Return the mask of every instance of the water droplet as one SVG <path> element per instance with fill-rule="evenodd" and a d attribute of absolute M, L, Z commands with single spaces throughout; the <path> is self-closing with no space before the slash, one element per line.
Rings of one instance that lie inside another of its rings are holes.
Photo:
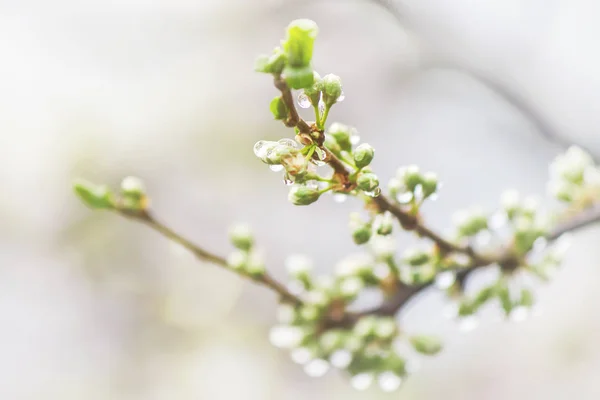
<path fill-rule="evenodd" d="M 367 373 L 362 373 L 356 375 L 351 378 L 351 385 L 354 389 L 362 391 L 368 389 L 372 383 L 374 379 L 374 378 L 373 374 Z"/>
<path fill-rule="evenodd" d="M 321 114 L 324 113 L 325 109 L 325 104 L 323 100 L 321 99 L 318 104 L 318 107 L 319 111 Z"/>
<path fill-rule="evenodd" d="M 267 144 L 269 144 L 269 142 L 267 141 L 261 140 L 257 142 L 256 142 L 253 149 L 254 153 L 257 157 L 262 158 L 266 155 L 267 149 Z"/>
<path fill-rule="evenodd" d="M 337 100 L 335 101 L 340 102 L 344 101 L 345 97 L 345 94 L 343 90 L 340 95 L 337 99 Z"/>
<path fill-rule="evenodd" d="M 320 377 L 324 375 L 329 371 L 330 367 L 329 363 L 322 359 L 315 359 L 305 364 L 304 370 L 307 375 L 311 377 Z"/>
<path fill-rule="evenodd" d="M 311 106 L 311 102 L 309 97 L 308 97 L 303 91 L 299 93 L 297 100 L 299 107 L 305 109 L 310 107 Z"/>
<path fill-rule="evenodd" d="M 278 172 L 282 171 L 284 167 L 280 164 L 272 164 L 274 165 L 270 165 L 269 167 L 271 171 Z"/>
<path fill-rule="evenodd" d="M 456 273 L 452 271 L 445 271 L 438 273 L 435 279 L 435 283 L 436 287 L 442 290 L 445 290 L 449 288 L 453 285 L 456 280 Z"/>
<path fill-rule="evenodd" d="M 312 353 L 309 349 L 301 347 L 295 349 L 291 351 L 290 355 L 293 362 L 303 365 L 309 362 L 312 358 Z"/>
<path fill-rule="evenodd" d="M 522 306 L 518 306 L 513 309 L 509 315 L 509 319 L 514 322 L 522 322 L 526 320 L 529 316 L 529 309 L 526 307 Z"/>
<path fill-rule="evenodd" d="M 355 145 L 359 143 L 360 141 L 360 137 L 356 131 L 353 131 L 353 132 L 350 137 L 350 141 L 352 145 Z"/>
<path fill-rule="evenodd" d="M 282 145 L 294 148 L 297 148 L 298 144 L 295 140 L 288 138 L 283 138 L 279 140 L 278 143 Z"/>
<path fill-rule="evenodd" d="M 333 353 L 330 357 L 330 361 L 333 366 L 337 368 L 342 369 L 347 368 L 350 364 L 352 360 L 352 354 L 350 351 L 342 349 L 343 350 L 338 350 Z"/>
<path fill-rule="evenodd" d="M 372 197 L 378 197 L 381 193 L 381 188 L 377 187 L 376 189 L 370 192 L 364 192 L 367 196 Z"/>
<path fill-rule="evenodd" d="M 396 198 L 397 201 L 402 204 L 407 204 L 411 202 L 413 198 L 413 193 L 411 192 L 406 192 L 402 193 L 399 193 Z"/>
<path fill-rule="evenodd" d="M 342 193 L 334 193 L 333 196 L 333 200 L 337 203 L 343 203 L 347 200 L 348 196 L 346 194 Z"/>
<path fill-rule="evenodd" d="M 379 385 L 384 392 L 392 392 L 396 390 L 401 386 L 402 382 L 402 378 L 396 374 L 390 371 L 381 373 L 378 377 L 378 381 Z"/>
<path fill-rule="evenodd" d="M 302 338 L 302 333 L 300 329 L 294 327 L 283 325 L 272 327 L 269 333 L 269 340 L 273 346 L 280 348 L 291 348 L 295 346 L 299 343 Z"/>
<path fill-rule="evenodd" d="M 459 330 L 462 332 L 466 333 L 474 330 L 478 326 L 479 322 L 478 317 L 474 316 L 475 315 L 471 315 L 465 317 L 460 320 L 459 326 Z"/>
<path fill-rule="evenodd" d="M 423 197 L 423 188 L 421 184 L 420 184 L 416 186 L 414 192 L 414 197 L 419 200 L 421 200 Z"/>

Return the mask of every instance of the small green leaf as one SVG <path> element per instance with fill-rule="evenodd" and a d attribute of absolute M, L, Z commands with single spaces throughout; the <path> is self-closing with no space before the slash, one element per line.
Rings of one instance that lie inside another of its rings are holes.
<path fill-rule="evenodd" d="M 285 103 L 281 97 L 276 97 L 271 101 L 270 105 L 270 109 L 273 115 L 276 120 L 282 120 L 287 118 L 288 116 L 288 109 Z"/>
<path fill-rule="evenodd" d="M 433 355 L 439 353 L 442 348 L 442 344 L 439 338 L 432 336 L 418 335 L 410 338 L 410 341 L 413 346 L 415 350 L 423 354 L 429 355 Z"/>
<path fill-rule="evenodd" d="M 95 209 L 110 209 L 114 208 L 113 196 L 109 188 L 104 185 L 97 185 L 85 180 L 78 179 L 74 182 L 73 187 L 76 194 L 88 207 Z"/>

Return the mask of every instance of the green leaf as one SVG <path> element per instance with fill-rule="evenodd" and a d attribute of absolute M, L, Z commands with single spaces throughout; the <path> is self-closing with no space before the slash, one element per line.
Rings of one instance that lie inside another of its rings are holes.
<path fill-rule="evenodd" d="M 271 101 L 270 105 L 270 109 L 273 115 L 276 120 L 282 120 L 287 118 L 288 114 L 288 109 L 285 103 L 281 97 L 276 97 Z"/>
<path fill-rule="evenodd" d="M 85 180 L 79 179 L 74 182 L 73 187 L 76 194 L 82 201 L 85 204 L 91 208 L 96 209 L 110 209 L 114 208 L 113 196 L 109 188 L 104 185 L 97 185 Z"/>
<path fill-rule="evenodd" d="M 410 338 L 410 341 L 415 350 L 422 354 L 431 355 L 437 354 L 442 348 L 442 344 L 439 338 L 432 336 L 418 335 Z"/>

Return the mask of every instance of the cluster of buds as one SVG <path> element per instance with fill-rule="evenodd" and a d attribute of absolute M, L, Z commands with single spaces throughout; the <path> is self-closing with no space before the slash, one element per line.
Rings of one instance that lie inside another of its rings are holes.
<path fill-rule="evenodd" d="M 391 197 L 401 204 L 410 205 L 416 210 L 426 199 L 430 198 L 434 199 L 440 186 L 437 174 L 430 172 L 422 173 L 417 165 L 411 165 L 402 167 L 397 170 L 395 177 L 391 178 L 388 184 L 388 190 Z"/>
<path fill-rule="evenodd" d="M 293 361 L 302 365 L 309 376 L 322 376 L 333 367 L 347 372 L 352 376 L 351 383 L 356 389 L 365 390 L 376 380 L 384 391 L 397 390 L 409 370 L 407 363 L 406 345 L 425 355 L 432 355 L 441 350 L 441 344 L 436 338 L 428 336 L 411 336 L 401 332 L 395 318 L 384 316 L 370 315 L 351 320 L 339 319 L 346 315 L 345 311 L 365 288 L 381 284 L 382 278 L 375 273 L 375 259 L 368 257 L 350 257 L 339 263 L 334 279 L 314 277 L 312 261 L 303 255 L 292 255 L 286 261 L 286 267 L 292 279 L 290 287 L 302 300 L 301 305 L 281 304 L 278 313 L 278 325 L 271 330 L 270 340 L 277 347 L 289 349 Z"/>
<path fill-rule="evenodd" d="M 549 192 L 560 201 L 574 205 L 577 208 L 582 208 L 591 205 L 600 195 L 600 167 L 595 164 L 591 155 L 582 149 L 576 146 L 572 146 L 565 153 L 558 156 L 550 166 L 551 180 L 549 184 Z"/>
<path fill-rule="evenodd" d="M 85 180 L 78 180 L 74 183 L 73 187 L 76 194 L 86 205 L 93 209 L 99 209 L 116 210 L 134 212 L 145 211 L 149 206 L 149 200 L 146 194 L 145 187 L 142 181 L 138 178 L 130 176 L 123 179 L 119 193 L 115 193 L 106 185 L 98 185 Z"/>
<path fill-rule="evenodd" d="M 239 273 L 250 277 L 254 279 L 258 279 L 262 277 L 266 271 L 263 256 L 255 249 L 254 242 L 254 237 L 249 227 L 245 225 L 236 225 L 231 228 L 229 233 L 230 241 L 236 250 L 229 254 L 227 258 L 227 264 L 230 268 Z"/>

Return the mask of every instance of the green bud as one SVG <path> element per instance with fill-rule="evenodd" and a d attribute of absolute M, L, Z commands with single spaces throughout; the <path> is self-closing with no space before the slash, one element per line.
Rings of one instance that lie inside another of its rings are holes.
<path fill-rule="evenodd" d="M 357 147 L 354 151 L 354 158 L 355 164 L 357 168 L 362 168 L 368 166 L 374 158 L 374 151 L 373 147 L 366 143 L 363 143 Z"/>
<path fill-rule="evenodd" d="M 113 195 L 108 187 L 104 185 L 97 185 L 87 181 L 81 179 L 74 181 L 73 187 L 76 194 L 88 207 L 95 209 L 110 209 L 114 208 Z"/>
<path fill-rule="evenodd" d="M 429 355 L 433 355 L 438 353 L 442 350 L 442 345 L 440 339 L 436 337 L 432 336 L 418 335 L 410 338 L 410 341 L 415 350 L 422 354 Z"/>
<path fill-rule="evenodd" d="M 366 243 L 371 239 L 372 231 L 371 224 L 363 221 L 358 213 L 352 213 L 350 216 L 350 220 L 349 227 L 351 231 L 354 242 L 359 245 Z"/>
<path fill-rule="evenodd" d="M 288 65 L 295 67 L 304 67 L 309 66 L 312 58 L 314 42 L 318 32 L 317 24 L 313 21 L 308 19 L 298 19 L 291 22 L 287 28 L 287 37 L 283 44 L 283 47 L 286 53 Z"/>
<path fill-rule="evenodd" d="M 514 238 L 515 248 L 520 254 L 524 254 L 531 250 L 535 241 L 540 237 L 544 236 L 546 232 L 541 227 L 537 226 L 528 218 L 524 217 L 519 217 L 515 222 L 515 227 Z"/>
<path fill-rule="evenodd" d="M 304 89 L 304 93 L 308 96 L 311 102 L 314 106 L 318 106 L 321 96 L 321 92 L 323 87 L 321 78 L 319 74 L 315 71 L 313 71 L 314 76 L 313 80 L 314 82 L 312 86 L 308 88 Z"/>
<path fill-rule="evenodd" d="M 286 56 L 281 48 L 277 47 L 271 56 L 263 55 L 258 57 L 255 62 L 255 71 L 257 72 L 275 74 L 277 75 L 282 73 L 286 60 Z"/>
<path fill-rule="evenodd" d="M 327 132 L 339 145 L 342 151 L 346 151 L 350 152 L 352 149 L 352 145 L 350 140 L 351 134 L 351 128 L 345 125 L 338 123 L 334 123 L 330 125 L 330 126 Z"/>
<path fill-rule="evenodd" d="M 379 235 L 388 235 L 392 233 L 393 229 L 393 220 L 392 216 L 388 211 L 382 214 L 378 214 L 375 218 L 373 223 L 374 229 Z"/>
<path fill-rule="evenodd" d="M 283 120 L 287 118 L 288 114 L 288 110 L 286 105 L 281 97 L 276 97 L 271 101 L 270 105 L 270 109 L 273 115 L 276 120 Z"/>
<path fill-rule="evenodd" d="M 289 274 L 295 279 L 301 282 L 306 286 L 311 282 L 310 274 L 313 269 L 313 263 L 311 259 L 304 255 L 298 254 L 292 254 L 286 258 L 284 264 Z"/>
<path fill-rule="evenodd" d="M 306 186 L 293 186 L 290 190 L 288 196 L 289 201 L 296 205 L 308 205 L 313 203 L 317 201 L 320 197 L 320 193 L 318 189 Z"/>
<path fill-rule="evenodd" d="M 453 219 L 457 229 L 459 237 L 468 237 L 473 236 L 483 230 L 487 229 L 488 225 L 488 217 L 484 213 L 484 212 L 478 209 L 471 209 L 473 210 L 461 211 L 454 214 Z"/>
<path fill-rule="evenodd" d="M 295 89 L 303 89 L 310 88 L 314 83 L 314 74 L 311 66 L 299 67 L 293 67 L 288 65 L 284 68 L 283 72 L 286 82 L 290 88 Z"/>
<path fill-rule="evenodd" d="M 235 270 L 241 270 L 245 269 L 248 261 L 248 254 L 243 251 L 235 251 L 230 254 L 227 258 L 227 265 L 231 268 Z"/>
<path fill-rule="evenodd" d="M 378 318 L 375 323 L 374 333 L 378 338 L 383 339 L 389 339 L 396 335 L 397 331 L 397 325 L 393 318 Z"/>
<path fill-rule="evenodd" d="M 301 318 L 305 321 L 314 321 L 318 319 L 320 315 L 320 311 L 319 308 L 313 305 L 306 305 L 300 309 L 300 314 Z"/>
<path fill-rule="evenodd" d="M 125 178 L 124 178 L 121 184 L 121 190 L 124 195 L 134 197 L 140 197 L 144 196 L 145 192 L 145 188 L 143 183 L 141 179 L 136 177 L 130 176 Z"/>
<path fill-rule="evenodd" d="M 248 275 L 254 278 L 259 278 L 264 275 L 266 271 L 266 267 L 263 258 L 256 254 L 250 254 L 245 270 Z"/>
<path fill-rule="evenodd" d="M 585 169 L 594 165 L 593 158 L 584 150 L 576 146 L 572 146 L 563 154 L 558 156 L 552 164 L 551 167 L 551 171 L 554 176 L 572 183 L 579 185 L 583 182 L 584 174 Z"/>
<path fill-rule="evenodd" d="M 501 196 L 500 202 L 502 208 L 506 213 L 509 219 L 513 219 L 520 211 L 520 198 L 519 193 L 515 190 L 510 189 L 504 192 Z"/>
<path fill-rule="evenodd" d="M 579 189 L 575 184 L 565 181 L 559 181 L 555 182 L 551 182 L 549 188 L 550 194 L 560 201 L 567 203 L 573 202 Z"/>
<path fill-rule="evenodd" d="M 336 103 L 337 99 L 341 96 L 342 92 L 342 85 L 340 77 L 336 75 L 332 74 L 328 74 L 323 77 L 322 81 L 323 95 L 323 99 L 326 105 L 326 106 L 330 107 Z"/>
<path fill-rule="evenodd" d="M 404 184 L 404 185 L 409 191 L 414 192 L 416 186 L 423 183 L 423 178 L 421 174 L 418 166 L 414 165 L 410 165 L 408 166 L 399 168 L 397 172 L 397 176 Z"/>
<path fill-rule="evenodd" d="M 464 316 L 468 316 L 473 314 L 477 311 L 477 307 L 471 302 L 467 300 L 465 300 L 459 304 L 458 315 L 464 317 Z"/>
<path fill-rule="evenodd" d="M 366 192 L 372 192 L 376 190 L 379 186 L 379 181 L 377 176 L 373 173 L 369 173 L 361 172 L 357 178 L 357 187 L 362 190 Z"/>
<path fill-rule="evenodd" d="M 233 245 L 237 248 L 244 251 L 249 251 L 252 247 L 254 243 L 253 235 L 250 229 L 247 225 L 235 225 L 229 232 L 230 239 Z"/>
<path fill-rule="evenodd" d="M 325 353 L 330 353 L 334 351 L 343 347 L 345 339 L 347 335 L 345 331 L 339 330 L 328 330 L 321 335 L 319 339 L 320 344 L 322 349 Z"/>
<path fill-rule="evenodd" d="M 272 146 L 270 150 L 266 152 L 262 160 L 270 165 L 282 164 L 285 159 L 291 158 L 296 155 L 299 154 L 299 150 L 293 147 L 281 144 L 276 144 L 278 145 Z"/>
<path fill-rule="evenodd" d="M 377 321 L 376 317 L 372 316 L 365 316 L 356 323 L 354 327 L 354 332 L 360 337 L 366 337 L 374 335 L 377 325 Z"/>
<path fill-rule="evenodd" d="M 424 199 L 428 197 L 435 193 L 438 189 L 438 175 L 432 172 L 428 172 L 423 175 L 421 184 L 422 186 Z"/>
<path fill-rule="evenodd" d="M 364 287 L 364 283 L 363 280 L 357 277 L 349 277 L 340 281 L 339 286 L 339 291 L 340 295 L 346 299 L 350 300 L 355 298 L 361 291 Z"/>
<path fill-rule="evenodd" d="M 422 250 L 414 249 L 407 249 L 404 254 L 404 261 L 408 264 L 412 266 L 421 266 L 426 264 L 430 262 L 431 257 L 429 253 Z"/>

